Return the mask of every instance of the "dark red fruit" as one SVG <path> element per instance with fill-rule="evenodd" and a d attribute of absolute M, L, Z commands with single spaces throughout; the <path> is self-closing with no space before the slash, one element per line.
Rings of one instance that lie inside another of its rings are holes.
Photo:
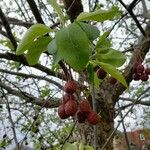
<path fill-rule="evenodd" d="M 136 81 L 140 80 L 140 75 L 136 73 L 135 73 L 132 75 L 132 79 Z"/>
<path fill-rule="evenodd" d="M 150 68 L 146 68 L 145 71 L 146 74 L 150 75 Z"/>
<path fill-rule="evenodd" d="M 64 91 L 69 94 L 73 94 L 77 89 L 77 84 L 74 80 L 69 80 L 65 85 L 64 87 Z"/>
<path fill-rule="evenodd" d="M 117 80 L 113 77 L 110 77 L 108 80 L 110 84 L 114 84 L 112 85 L 116 84 Z"/>
<path fill-rule="evenodd" d="M 75 114 L 77 111 L 78 107 L 77 106 L 77 102 L 75 101 L 69 100 L 65 105 L 65 113 L 70 116 L 76 115 Z"/>
<path fill-rule="evenodd" d="M 65 119 L 69 117 L 70 116 L 66 114 L 65 110 L 64 105 L 60 105 L 58 109 L 58 114 L 61 119 Z"/>
<path fill-rule="evenodd" d="M 67 94 L 63 95 L 63 104 L 64 104 L 68 103 L 66 102 L 70 100 L 75 100 L 75 96 L 73 94 L 69 94 L 65 93 Z"/>
<path fill-rule="evenodd" d="M 87 120 L 90 124 L 95 125 L 99 123 L 100 119 L 99 115 L 95 112 L 93 111 L 91 112 L 90 112 L 87 118 Z"/>
<path fill-rule="evenodd" d="M 107 73 L 101 68 L 100 67 L 97 71 L 97 75 L 99 79 L 104 79 L 106 77 Z"/>
<path fill-rule="evenodd" d="M 84 123 L 85 122 L 87 118 L 87 114 L 83 112 L 79 111 L 77 113 L 77 119 L 78 123 Z"/>
<path fill-rule="evenodd" d="M 147 81 L 149 79 L 148 74 L 145 73 L 141 75 L 140 78 L 142 81 Z"/>
<path fill-rule="evenodd" d="M 84 113 L 90 112 L 91 109 L 89 101 L 85 99 L 83 99 L 79 104 L 79 108 L 81 112 L 86 112 Z"/>
<path fill-rule="evenodd" d="M 137 66 L 137 73 L 143 73 L 145 69 L 143 65 L 141 64 Z"/>

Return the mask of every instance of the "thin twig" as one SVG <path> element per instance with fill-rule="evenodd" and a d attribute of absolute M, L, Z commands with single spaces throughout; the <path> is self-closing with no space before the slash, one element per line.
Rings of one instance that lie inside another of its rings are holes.
<path fill-rule="evenodd" d="M 126 141 L 126 142 L 128 149 L 129 150 L 131 150 L 129 139 L 127 134 L 124 122 L 124 120 L 122 120 L 122 124 L 123 128 Z M 123 115 L 121 111 L 119 101 L 118 104 L 120 115 L 121 119 L 123 116 Z"/>
<path fill-rule="evenodd" d="M 76 125 L 77 121 L 76 120 L 69 134 L 62 144 L 61 149 L 62 150 L 66 142 L 68 141 L 72 134 Z"/>
<path fill-rule="evenodd" d="M 94 84 L 90 85 L 92 86 L 91 91 L 92 89 L 92 97 L 93 109 L 96 113 L 97 111 L 97 102 L 95 96 L 95 85 Z M 97 127 L 95 124 L 94 129 L 94 150 L 98 149 L 97 148 L 97 138 L 98 140 L 97 133 Z"/>
<path fill-rule="evenodd" d="M 1 69 L 0 67 L 0 72 L 7 73 L 8 74 L 20 76 L 26 78 L 24 79 L 32 78 L 42 80 L 44 80 L 55 85 L 59 88 L 63 90 L 63 86 L 57 82 L 44 76 L 41 76 L 33 74 L 30 73 L 30 74 L 23 73 L 10 71 L 5 69 Z"/>
<path fill-rule="evenodd" d="M 26 22 L 27 22 L 27 19 L 24 12 L 23 12 L 21 7 L 20 6 L 18 2 L 18 0 L 14 0 L 18 7 L 20 11 Z"/>
<path fill-rule="evenodd" d="M 118 0 L 122 5 L 128 12 L 131 16 L 135 22 L 138 28 L 141 32 L 144 37 L 146 37 L 146 34 L 144 30 L 136 17 L 133 12 L 131 8 L 134 8 L 130 6 L 128 8 L 122 0 Z M 133 5 L 134 7 L 134 3 L 130 3 Z M 135 1 L 136 1 L 137 0 L 135 0 Z"/>

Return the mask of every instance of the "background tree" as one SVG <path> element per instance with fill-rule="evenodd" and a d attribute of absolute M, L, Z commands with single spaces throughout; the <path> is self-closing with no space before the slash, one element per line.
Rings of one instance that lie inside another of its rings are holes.
<path fill-rule="evenodd" d="M 113 136 L 119 125 L 124 123 L 124 119 L 130 115 L 137 118 L 140 114 L 137 110 L 141 110 L 142 114 L 147 118 L 149 111 L 149 80 L 145 82 L 137 81 L 130 85 L 135 71 L 135 64 L 139 63 L 143 63 L 145 67 L 149 67 L 149 55 L 148 53 L 150 45 L 149 34 L 150 36 L 149 11 L 149 1 L 140 1 L 136 0 L 125 2 L 121 0 L 107 1 L 93 1 L 65 0 L 56 2 L 52 0 L 47 2 L 39 0 L 27 0 L 13 1 L 10 0 L 6 1 L 1 1 L 0 17 L 1 46 L 0 56 L 1 60 L 0 70 L 1 74 L 0 86 L 1 98 L 1 118 L 3 134 L 1 138 L 1 147 L 6 148 L 11 142 L 15 142 L 18 149 L 20 144 L 33 144 L 34 149 L 60 149 L 64 147 L 66 142 L 82 142 L 90 145 L 96 149 L 113 149 Z M 95 126 L 89 125 L 89 123 L 79 124 L 74 117 L 66 120 L 61 120 L 57 115 L 57 107 L 61 104 L 64 93 L 64 83 L 71 78 L 79 82 L 80 88 L 77 94 L 79 100 L 81 95 L 88 98 L 92 108 L 100 114 L 101 118 L 99 124 Z M 83 29 L 84 29 L 84 37 L 79 45 L 87 47 L 85 39 L 88 37 L 90 48 L 88 46 L 86 51 L 81 51 L 79 54 L 74 51 L 74 47 L 71 47 L 72 51 L 68 53 L 59 54 L 54 41 L 56 35 L 57 45 L 61 49 L 65 47 L 69 42 L 62 45 L 63 37 L 65 40 L 66 30 L 73 31 L 74 37 L 78 36 L 82 37 Z M 108 73 L 105 79 L 99 80 L 93 71 L 96 65 L 101 67 Z M 127 59 L 125 64 L 120 67 L 125 57 L 120 53 L 115 53 L 112 49 L 112 47 L 125 54 Z M 78 15 L 84 10 L 95 13 L 89 15 L 89 18 L 83 15 Z M 28 28 L 27 40 L 23 44 L 22 35 Z M 116 84 L 111 84 L 109 74 L 113 76 L 118 80 Z M 109 51 L 114 55 L 108 55 L 105 58 L 101 53 L 108 53 L 104 46 L 109 47 Z M 114 125 L 114 119 L 119 115 L 121 118 L 115 129 Z M 35 40 L 30 35 L 40 34 L 45 35 Z M 92 52 L 89 63 L 86 55 L 89 48 Z M 76 59 L 83 57 L 78 63 L 76 63 Z M 115 69 L 115 67 L 122 72 L 123 76 Z M 40 26 L 31 26 L 39 22 Z M 147 119 L 141 119 L 138 123 L 141 123 Z M 75 32 L 73 28 L 77 28 L 79 32 Z M 126 82 L 130 88 L 126 90 Z M 98 18 L 92 16 L 98 13 Z M 84 21 L 84 24 L 75 21 Z M 101 51 L 99 55 L 97 48 Z M 96 11 L 101 9 L 106 11 L 98 11 Z M 92 25 L 86 28 L 88 24 Z M 118 6 L 119 10 L 114 6 Z M 57 41 L 61 41 L 59 45 Z M 20 131 L 23 135 L 19 135 Z"/>

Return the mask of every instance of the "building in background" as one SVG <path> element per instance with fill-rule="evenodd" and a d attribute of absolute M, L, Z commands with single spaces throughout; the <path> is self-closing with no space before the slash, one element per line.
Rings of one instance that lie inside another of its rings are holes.
<path fill-rule="evenodd" d="M 141 130 L 136 130 L 131 132 L 127 132 L 127 134 L 129 141 L 131 150 L 150 150 L 150 129 L 139 129 Z M 126 145 L 126 140 L 124 134 L 124 133 L 118 131 L 114 138 L 114 150 L 128 150 L 127 143 Z"/>

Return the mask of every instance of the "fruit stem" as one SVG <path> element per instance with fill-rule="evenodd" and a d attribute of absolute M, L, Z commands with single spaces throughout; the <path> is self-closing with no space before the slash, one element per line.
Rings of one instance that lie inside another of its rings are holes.
<path fill-rule="evenodd" d="M 71 76 L 69 72 L 68 71 L 67 67 L 65 65 L 62 61 L 59 61 L 59 64 L 63 70 L 66 77 L 66 80 L 69 80 L 71 78 L 72 80 L 72 77 L 69 76 Z"/>
<path fill-rule="evenodd" d="M 91 86 L 92 94 L 92 101 L 93 109 L 96 113 L 97 112 L 97 108 L 96 105 L 97 107 L 95 96 L 95 87 L 93 82 Z M 98 140 L 97 135 L 97 126 L 94 126 L 94 150 L 98 149 L 97 148 L 97 138 Z"/>

